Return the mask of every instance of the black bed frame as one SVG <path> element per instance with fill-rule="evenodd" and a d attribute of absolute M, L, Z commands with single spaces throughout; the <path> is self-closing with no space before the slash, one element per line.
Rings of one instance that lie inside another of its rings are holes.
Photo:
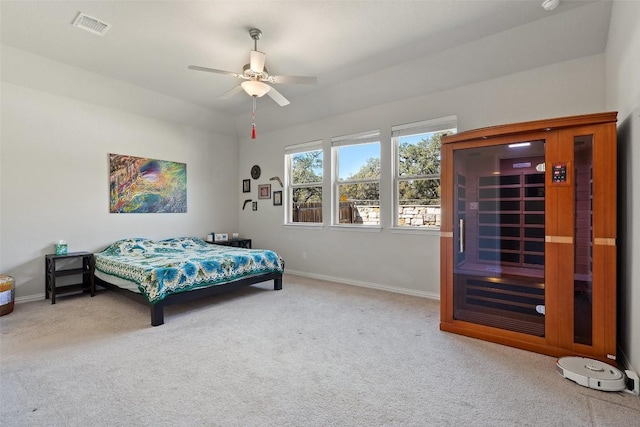
<path fill-rule="evenodd" d="M 158 326 L 164 324 L 164 307 L 169 305 L 178 304 L 197 299 L 225 292 L 232 291 L 254 284 L 270 280 L 274 280 L 274 290 L 282 290 L 282 273 L 274 272 L 245 278 L 227 283 L 215 285 L 210 287 L 196 289 L 181 293 L 169 295 L 159 302 L 155 304 L 150 303 L 144 295 L 117 286 L 95 277 L 96 284 L 119 293 L 150 307 L 151 317 L 151 326 Z"/>

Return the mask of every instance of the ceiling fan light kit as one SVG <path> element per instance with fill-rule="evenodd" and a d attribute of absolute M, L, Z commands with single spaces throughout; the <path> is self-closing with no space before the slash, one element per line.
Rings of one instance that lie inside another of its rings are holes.
<path fill-rule="evenodd" d="M 266 84 L 256 80 L 249 80 L 241 83 L 241 87 L 245 90 L 245 92 L 251 96 L 257 97 L 261 97 L 268 93 L 271 88 L 270 86 Z"/>

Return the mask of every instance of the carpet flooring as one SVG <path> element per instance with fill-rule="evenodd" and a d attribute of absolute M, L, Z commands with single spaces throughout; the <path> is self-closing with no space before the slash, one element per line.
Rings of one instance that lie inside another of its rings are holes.
<path fill-rule="evenodd" d="M 0 317 L 0 424 L 4 426 L 564 426 L 640 426 L 640 401 L 636 395 L 589 390 L 563 378 L 556 371 L 555 358 L 439 331 L 439 302 L 416 297 L 293 276 L 285 274 L 282 291 L 273 291 L 271 282 L 165 309 L 165 325 L 151 328 L 148 309 L 111 291 L 101 291 L 93 298 L 83 294 L 58 297 L 56 305 L 44 300 L 18 304 L 12 314 Z"/>

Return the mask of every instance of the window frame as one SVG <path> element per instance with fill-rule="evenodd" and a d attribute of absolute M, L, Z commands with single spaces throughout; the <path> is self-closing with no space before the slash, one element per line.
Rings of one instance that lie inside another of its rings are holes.
<path fill-rule="evenodd" d="M 325 158 L 322 140 L 308 142 L 292 145 L 285 147 L 285 178 L 284 187 L 286 195 L 283 200 L 284 208 L 284 221 L 285 225 L 302 226 L 314 226 L 323 225 L 325 221 L 324 214 L 322 222 L 294 222 L 292 217 L 293 197 L 293 191 L 297 188 L 302 188 L 319 187 L 323 190 L 321 197 L 321 204 L 323 205 L 326 198 L 324 192 L 324 186 L 325 172 L 324 174 Z M 321 180 L 317 182 L 297 183 L 292 183 L 292 159 L 295 154 L 319 151 L 322 155 Z"/>
<path fill-rule="evenodd" d="M 353 223 L 342 224 L 339 219 L 340 197 L 339 187 L 342 185 L 367 184 L 378 184 L 378 199 L 381 203 L 381 192 L 382 170 L 377 178 L 348 179 L 340 180 L 339 175 L 339 149 L 342 147 L 378 143 L 378 159 L 381 164 L 382 149 L 381 134 L 380 129 L 375 129 L 367 131 L 341 136 L 331 138 L 331 221 L 331 225 L 336 227 L 381 228 L 382 223 L 380 218 L 378 225 L 368 225 Z"/>
<path fill-rule="evenodd" d="M 414 135 L 420 135 L 439 132 L 446 130 L 453 129 L 453 133 L 457 133 L 457 115 L 452 115 L 443 117 L 399 125 L 392 126 L 391 131 L 392 157 L 392 201 L 391 205 L 392 215 L 392 223 L 391 228 L 397 230 L 422 232 L 427 231 L 438 231 L 441 226 L 433 226 L 425 225 L 421 226 L 401 225 L 399 219 L 400 197 L 400 183 L 408 181 L 420 181 L 437 180 L 441 186 L 441 173 L 435 174 L 399 175 L 400 171 L 400 152 L 399 147 L 401 138 Z"/>

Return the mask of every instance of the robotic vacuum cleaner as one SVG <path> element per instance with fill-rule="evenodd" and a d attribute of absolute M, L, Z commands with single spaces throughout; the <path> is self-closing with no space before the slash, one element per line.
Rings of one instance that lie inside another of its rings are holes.
<path fill-rule="evenodd" d="M 564 357 L 558 359 L 556 365 L 560 375 L 585 387 L 605 391 L 626 391 L 638 395 L 640 387 L 637 374 L 628 370 L 624 372 L 612 366 L 600 361 L 581 357 Z"/>

